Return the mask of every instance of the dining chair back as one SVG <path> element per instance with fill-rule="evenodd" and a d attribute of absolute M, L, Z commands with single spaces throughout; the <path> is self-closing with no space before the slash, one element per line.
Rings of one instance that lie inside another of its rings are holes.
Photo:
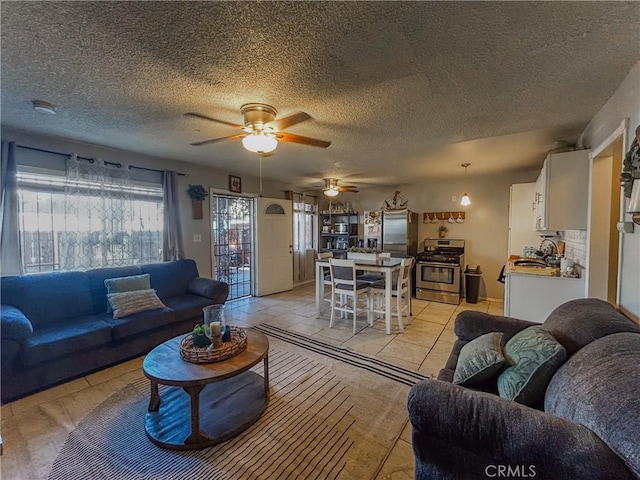
<path fill-rule="evenodd" d="M 404 331 L 404 318 L 409 323 L 411 312 L 411 284 L 410 280 L 414 261 L 414 257 L 402 258 L 401 267 L 396 277 L 392 278 L 392 296 L 396 298 L 395 307 L 391 315 L 397 317 L 400 331 Z M 385 281 L 381 280 L 370 285 L 372 313 L 384 314 Z"/>
<path fill-rule="evenodd" d="M 330 328 L 332 328 L 334 323 L 335 317 L 337 312 L 348 314 L 351 313 L 353 318 L 353 333 L 356 333 L 357 314 L 366 310 L 367 318 L 367 322 L 371 325 L 371 311 L 369 291 L 369 283 L 360 281 L 356 277 L 356 266 L 354 260 L 344 259 L 329 258 L 332 288 L 331 299 L 331 307 Z M 365 307 L 360 306 L 364 300 Z"/>

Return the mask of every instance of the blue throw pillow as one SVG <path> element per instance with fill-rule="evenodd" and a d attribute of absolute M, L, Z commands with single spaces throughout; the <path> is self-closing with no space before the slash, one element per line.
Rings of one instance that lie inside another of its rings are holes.
<path fill-rule="evenodd" d="M 541 404 L 548 385 L 556 371 L 564 362 L 566 358 L 566 350 L 541 326 L 532 326 L 514 335 L 505 345 L 504 354 L 509 367 L 502 372 L 498 378 L 498 389 L 500 396 L 530 406 L 536 406 Z"/>
<path fill-rule="evenodd" d="M 150 283 L 150 274 L 145 274 L 105 279 L 104 284 L 107 290 L 107 294 L 121 293 L 142 290 L 147 290 L 151 288 Z M 107 312 L 112 312 L 111 304 L 107 301 Z"/>

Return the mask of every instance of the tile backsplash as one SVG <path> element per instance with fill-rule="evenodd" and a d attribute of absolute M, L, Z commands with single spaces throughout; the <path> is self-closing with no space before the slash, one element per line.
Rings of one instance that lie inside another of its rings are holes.
<path fill-rule="evenodd" d="M 567 231 L 562 231 L 560 237 L 565 243 L 565 250 L 564 254 L 566 258 L 573 260 L 577 264 L 583 267 L 586 265 L 587 235 L 587 230 L 569 230 Z"/>

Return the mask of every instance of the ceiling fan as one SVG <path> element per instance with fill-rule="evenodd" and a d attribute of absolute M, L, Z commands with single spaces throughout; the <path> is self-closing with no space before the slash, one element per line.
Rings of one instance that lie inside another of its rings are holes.
<path fill-rule="evenodd" d="M 261 103 L 249 103 L 241 106 L 240 110 L 244 118 L 244 125 L 228 122 L 197 113 L 189 112 L 183 115 L 220 123 L 244 131 L 234 135 L 191 143 L 191 145 L 196 146 L 220 142 L 226 140 L 242 139 L 243 146 L 249 151 L 262 154 L 271 152 L 277 147 L 278 141 L 295 143 L 324 148 L 330 147 L 331 142 L 284 132 L 282 130 L 311 118 L 307 113 L 301 112 L 276 120 L 277 111 L 274 107 Z"/>
<path fill-rule="evenodd" d="M 355 185 L 351 185 L 339 186 L 339 179 L 335 178 L 324 178 L 324 187 L 323 191 L 326 196 L 332 197 L 337 195 L 342 192 L 349 193 L 358 193 L 359 191 Z"/>

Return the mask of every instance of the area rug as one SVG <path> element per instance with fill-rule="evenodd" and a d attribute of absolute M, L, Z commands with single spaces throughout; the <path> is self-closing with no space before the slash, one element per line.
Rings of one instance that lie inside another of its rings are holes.
<path fill-rule="evenodd" d="M 111 396 L 85 417 L 69 435 L 50 471 L 49 480 L 88 479 L 217 479 L 355 479 L 374 479 L 407 421 L 406 400 L 410 385 L 424 377 L 408 370 L 311 339 L 264 325 L 259 329 L 270 335 L 269 365 L 271 396 L 269 406 L 259 421 L 234 439 L 206 449 L 180 452 L 160 448 L 149 441 L 144 430 L 144 420 L 149 399 L 149 382 L 142 377 Z M 262 375 L 262 365 L 252 369 Z"/>

